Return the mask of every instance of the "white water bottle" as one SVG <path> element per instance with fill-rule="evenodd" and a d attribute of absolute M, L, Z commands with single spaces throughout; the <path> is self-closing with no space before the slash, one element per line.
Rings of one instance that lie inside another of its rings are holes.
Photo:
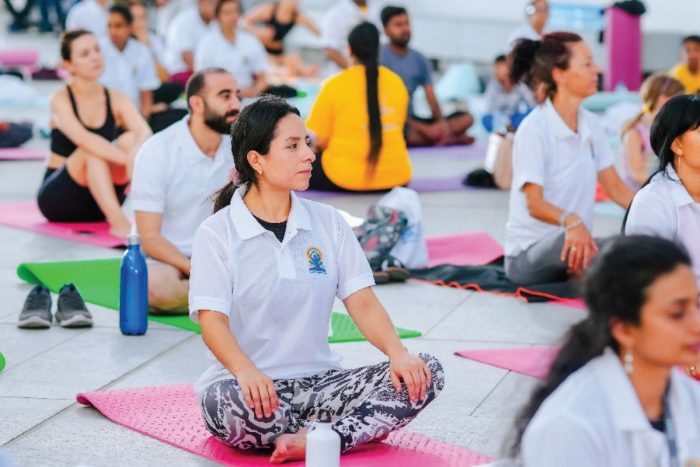
<path fill-rule="evenodd" d="M 315 424 L 313 430 L 308 433 L 306 438 L 307 442 L 306 447 L 306 467 L 339 467 L 340 463 L 340 437 L 331 427 L 331 418 L 328 411 L 322 410 L 319 414 L 319 419 Z"/>

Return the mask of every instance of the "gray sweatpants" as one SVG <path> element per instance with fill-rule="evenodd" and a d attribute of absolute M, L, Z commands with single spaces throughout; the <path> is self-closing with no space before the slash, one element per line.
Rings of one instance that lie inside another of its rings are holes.
<path fill-rule="evenodd" d="M 519 285 L 532 285 L 566 281 L 569 277 L 567 273 L 568 262 L 561 260 L 561 253 L 565 243 L 565 233 L 557 235 L 552 235 L 537 242 L 517 255 L 505 257 L 505 272 L 509 279 Z M 603 238 L 594 240 L 600 249 L 609 239 Z"/>

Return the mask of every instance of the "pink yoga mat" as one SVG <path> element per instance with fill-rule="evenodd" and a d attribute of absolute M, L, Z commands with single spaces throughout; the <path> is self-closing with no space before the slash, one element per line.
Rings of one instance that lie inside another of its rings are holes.
<path fill-rule="evenodd" d="M 503 249 L 498 242 L 485 232 L 471 232 L 465 233 L 437 236 L 432 236 L 427 238 L 427 244 L 429 255 L 429 262 L 428 267 L 444 264 L 479 266 L 487 264 L 502 256 L 503 256 Z"/>
<path fill-rule="evenodd" d="M 39 57 L 39 51 L 36 49 L 7 49 L 5 50 L 0 50 L 0 63 L 8 67 L 15 66 L 28 66 L 32 67 L 37 64 Z"/>
<path fill-rule="evenodd" d="M 167 386 L 104 391 L 77 394 L 77 402 L 86 405 L 91 405 L 109 419 L 123 426 L 166 443 L 223 464 L 245 467 L 267 465 L 270 452 L 242 452 L 224 445 L 210 435 L 203 425 L 199 402 L 190 384 Z M 405 467 L 466 467 L 491 462 L 490 458 L 463 448 L 450 445 L 419 434 L 402 430 L 393 434 L 384 442 L 365 445 L 344 456 L 341 461 L 341 466 L 376 467 L 400 466 Z M 303 466 L 302 461 L 284 465 Z"/>
<path fill-rule="evenodd" d="M 491 349 L 460 351 L 454 353 L 457 355 L 472 360 L 540 379 L 544 379 L 547 375 L 550 367 L 556 357 L 558 351 L 558 347 L 545 346 L 537 347 L 502 349 Z"/>
<path fill-rule="evenodd" d="M 48 150 L 43 150 L 27 148 L 17 147 L 19 148 L 0 148 L 0 160 L 42 160 L 46 158 L 48 154 Z"/>
<path fill-rule="evenodd" d="M 21 229 L 44 235 L 105 247 L 117 247 L 125 244 L 125 239 L 114 237 L 109 234 L 109 228 L 107 222 L 85 223 L 56 223 L 48 222 L 41 214 L 35 202 L 28 202 L 0 203 L 0 225 Z"/>

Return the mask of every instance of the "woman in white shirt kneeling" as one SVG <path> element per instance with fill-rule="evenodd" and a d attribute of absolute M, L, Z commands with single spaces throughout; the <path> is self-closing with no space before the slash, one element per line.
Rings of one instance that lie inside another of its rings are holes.
<path fill-rule="evenodd" d="M 700 465 L 700 384 L 688 377 L 678 366 L 686 367 L 697 361 L 700 350 L 700 315 L 698 311 L 698 290 L 688 254 L 673 242 L 658 237 L 630 236 L 618 238 L 605 247 L 601 256 L 590 268 L 585 281 L 585 297 L 590 313 L 585 320 L 572 328 L 546 379 L 536 390 L 518 418 L 515 441 L 511 454 L 521 458 L 523 466 L 618 467 L 662 466 L 675 467 Z"/>
<path fill-rule="evenodd" d="M 598 242 L 591 235 L 594 212 L 596 185 L 597 180 L 612 200 L 626 208 L 632 199 L 633 192 L 618 175 L 613 165 L 613 157 L 606 135 L 599 118 L 581 107 L 582 100 L 596 92 L 599 69 L 595 64 L 590 50 L 577 34 L 563 32 L 545 34 L 541 41 L 521 40 L 511 53 L 513 63 L 511 72 L 514 83 L 524 80 L 533 86 L 545 89 L 547 100 L 527 116 L 516 132 L 513 151 L 513 181 L 511 187 L 509 216 L 506 228 L 505 268 L 508 276 L 513 282 L 524 285 L 563 281 L 572 275 L 580 275 L 598 252 Z"/>
<path fill-rule="evenodd" d="M 636 234 L 657 235 L 683 245 L 688 251 L 693 261 L 697 283 L 700 287 L 700 129 L 700 95 L 681 95 L 673 98 L 666 103 L 653 122 L 650 134 L 651 147 L 658 158 L 659 170 L 637 194 L 632 202 L 624 228 L 626 234 Z"/>
<path fill-rule="evenodd" d="M 245 107 L 232 127 L 232 150 L 237 171 L 233 180 L 215 196 L 215 214 L 202 224 L 194 240 L 189 302 L 191 319 L 200 322 L 211 365 L 196 384 L 207 429 L 222 442 L 240 449 L 273 448 L 271 463 L 304 458 L 306 430 L 322 411 L 330 412 L 343 453 L 362 443 L 384 439 L 390 432 L 408 424 L 443 389 L 444 377 L 440 363 L 430 355 L 413 356 L 402 346 L 389 317 L 372 290 L 374 283 L 371 269 L 351 229 L 334 208 L 297 197 L 294 191 L 307 189 L 315 156 L 309 146 L 307 131 L 297 109 L 278 98 L 266 96 Z M 389 358 L 387 362 L 350 370 L 341 369 L 341 357 L 328 345 L 328 328 L 335 296 L 342 300 L 361 333 Z"/>

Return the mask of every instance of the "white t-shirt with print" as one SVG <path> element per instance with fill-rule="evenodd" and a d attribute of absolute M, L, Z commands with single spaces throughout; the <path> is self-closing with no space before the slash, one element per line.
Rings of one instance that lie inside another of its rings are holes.
<path fill-rule="evenodd" d="M 371 268 L 353 232 L 335 208 L 298 197 L 292 192 L 292 205 L 283 242 L 279 241 L 273 233 L 263 228 L 246 207 L 242 197 L 247 187 L 243 186 L 235 192 L 230 205 L 207 219 L 198 230 L 193 247 L 189 297 L 190 318 L 197 323 L 200 310 L 216 311 L 228 316 L 230 330 L 243 351 L 261 371 L 273 379 L 284 379 L 304 377 L 340 367 L 341 357 L 328 345 L 328 328 L 335 297 L 342 300 L 362 289 L 375 285 Z M 232 377 L 230 373 L 208 350 L 209 367 L 194 386 L 200 396 L 212 382 Z"/>

